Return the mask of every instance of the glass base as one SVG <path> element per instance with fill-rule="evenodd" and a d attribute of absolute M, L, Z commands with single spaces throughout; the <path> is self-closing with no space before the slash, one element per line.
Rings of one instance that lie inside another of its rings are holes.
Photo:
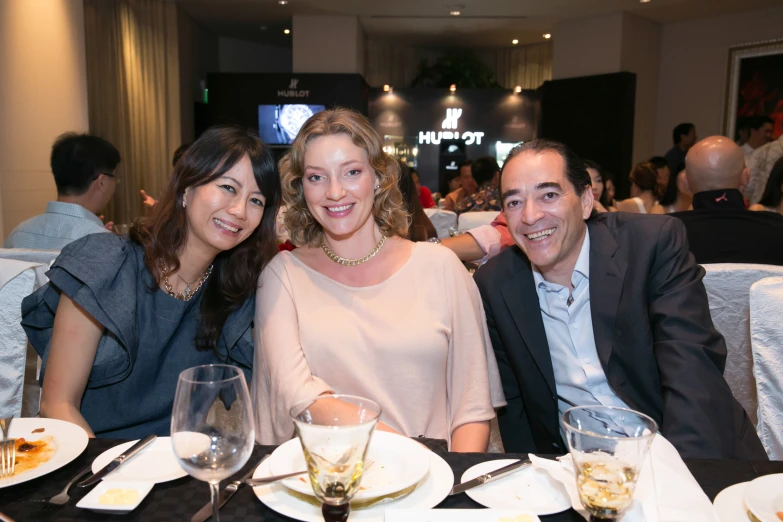
<path fill-rule="evenodd" d="M 325 522 L 347 522 L 350 511 L 350 504 L 347 502 L 340 505 L 332 505 L 324 503 L 322 506 L 322 512 Z"/>

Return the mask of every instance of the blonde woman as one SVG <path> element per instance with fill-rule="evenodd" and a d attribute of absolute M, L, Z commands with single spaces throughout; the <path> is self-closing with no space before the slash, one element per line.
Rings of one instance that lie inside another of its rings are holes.
<path fill-rule="evenodd" d="M 303 125 L 288 154 L 279 162 L 286 208 L 285 225 L 297 250 L 280 253 L 261 274 L 256 314 L 256 371 L 254 379 L 258 441 L 262 444 L 280 444 L 295 434 L 287 411 L 295 402 L 333 392 L 365 396 L 379 403 L 383 410 L 379 429 L 415 436 L 446 439 L 453 451 L 486 452 L 489 436 L 489 421 L 495 416 L 494 409 L 505 404 L 478 291 L 468 273 L 450 250 L 433 243 L 413 243 L 407 239 L 409 222 L 397 183 L 400 168 L 395 160 L 383 152 L 381 139 L 362 115 L 342 108 L 317 113 Z"/>

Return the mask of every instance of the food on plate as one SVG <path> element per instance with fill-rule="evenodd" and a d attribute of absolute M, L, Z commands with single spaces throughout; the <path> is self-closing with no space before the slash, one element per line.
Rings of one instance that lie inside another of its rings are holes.
<path fill-rule="evenodd" d="M 777 517 L 782 521 L 783 521 L 783 512 L 779 511 L 777 512 L 776 513 Z"/>
<path fill-rule="evenodd" d="M 38 428 L 34 430 L 33 429 L 32 433 L 41 433 L 45 431 L 45 428 Z"/>
<path fill-rule="evenodd" d="M 45 436 L 37 440 L 31 441 L 21 438 L 16 439 L 16 454 L 14 475 L 18 475 L 27 472 L 50 460 L 56 452 L 57 448 L 54 438 L 50 436 Z"/>
<path fill-rule="evenodd" d="M 498 522 L 532 522 L 535 520 L 529 515 L 517 515 L 513 517 L 502 517 L 498 519 Z"/>
<path fill-rule="evenodd" d="M 111 505 L 130 505 L 135 504 L 139 501 L 140 495 L 138 491 L 134 489 L 124 488 L 126 489 L 115 488 L 106 490 L 99 498 L 98 501 L 100 504 Z"/>

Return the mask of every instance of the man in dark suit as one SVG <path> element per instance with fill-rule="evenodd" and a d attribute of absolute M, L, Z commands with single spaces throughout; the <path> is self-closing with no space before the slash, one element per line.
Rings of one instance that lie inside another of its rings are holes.
<path fill-rule="evenodd" d="M 731 140 L 722 136 L 712 136 L 700 141 L 689 150 L 686 157 L 686 183 L 693 196 L 693 210 L 671 214 L 684 222 L 691 251 L 697 263 L 753 263 L 773 265 L 783 265 L 783 216 L 774 212 L 753 211 L 746 209 L 742 192 L 748 184 L 749 174 L 742 149 Z"/>
<path fill-rule="evenodd" d="M 580 160 L 566 146 L 546 140 L 533 140 L 511 151 L 501 173 L 501 198 L 509 229 L 516 243 L 477 271 L 475 278 L 480 291 L 508 405 L 497 416 L 506 452 L 564 453 L 568 450 L 561 439 L 560 416 L 571 404 L 628 407 L 651 416 L 684 458 L 767 458 L 745 411 L 734 399 L 722 375 L 726 357 L 725 341 L 713 326 L 702 281 L 704 272 L 689 253 L 684 227 L 676 218 L 619 213 L 592 215 L 593 199 L 589 176 Z"/>

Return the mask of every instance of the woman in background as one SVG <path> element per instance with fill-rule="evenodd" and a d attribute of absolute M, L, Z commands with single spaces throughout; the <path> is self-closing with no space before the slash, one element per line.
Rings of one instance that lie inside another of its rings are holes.
<path fill-rule="evenodd" d="M 599 164 L 591 160 L 584 160 L 585 167 L 591 178 L 591 187 L 594 198 L 594 209 L 598 212 L 602 212 L 617 211 L 612 205 L 605 205 L 605 172 Z"/>
<path fill-rule="evenodd" d="M 431 238 L 437 238 L 437 232 L 434 226 L 424 211 L 420 202 L 419 194 L 417 194 L 415 172 L 404 163 L 398 160 L 398 164 L 400 169 L 400 175 L 398 185 L 403 198 L 403 202 L 407 212 L 411 217 L 408 239 L 415 242 L 426 241 Z"/>
<path fill-rule="evenodd" d="M 180 372 L 193 366 L 218 363 L 240 366 L 249 379 L 253 362 L 252 325 L 258 274 L 276 252 L 275 219 L 281 185 L 270 150 L 254 135 L 239 127 L 214 127 L 203 133 L 177 164 L 171 184 L 150 217 L 132 227 L 129 239 L 112 234 L 93 234 L 66 245 L 48 273 L 51 281 L 22 302 L 22 324 L 33 347 L 43 360 L 42 372 L 41 416 L 77 423 L 92 436 L 133 439 L 152 434 L 168 435 L 175 389 Z"/>
<path fill-rule="evenodd" d="M 750 210 L 768 211 L 783 214 L 783 157 L 774 164 L 769 177 L 762 197 L 758 204 L 755 204 L 750 207 Z"/>
<path fill-rule="evenodd" d="M 632 170 L 629 176 L 631 184 L 631 198 L 624 200 L 617 205 L 617 210 L 627 212 L 647 214 L 663 214 L 665 209 L 657 202 L 659 186 L 659 175 L 654 165 L 649 162 L 643 162 L 636 165 Z"/>
<path fill-rule="evenodd" d="M 284 221 L 297 250 L 279 253 L 261 274 L 256 313 L 256 371 L 254 378 L 257 440 L 262 444 L 280 444 L 295 435 L 289 411 L 296 402 L 331 393 L 358 395 L 375 400 L 383 409 L 378 429 L 416 436 L 447 440 L 452 451 L 486 452 L 489 436 L 489 421 L 495 416 L 494 409 L 505 404 L 478 291 L 470 275 L 453 253 L 440 245 L 407 240 L 409 221 L 398 186 L 399 164 L 382 150 L 382 140 L 365 117 L 345 108 L 316 113 L 303 125 L 289 152 L 280 162 L 284 199 L 288 209 Z"/>
<path fill-rule="evenodd" d="M 405 168 L 409 169 L 411 178 L 414 184 L 415 190 L 421 206 L 423 209 L 435 207 L 435 202 L 432 194 L 429 188 L 420 184 L 420 180 L 416 170 L 408 167 Z"/>

